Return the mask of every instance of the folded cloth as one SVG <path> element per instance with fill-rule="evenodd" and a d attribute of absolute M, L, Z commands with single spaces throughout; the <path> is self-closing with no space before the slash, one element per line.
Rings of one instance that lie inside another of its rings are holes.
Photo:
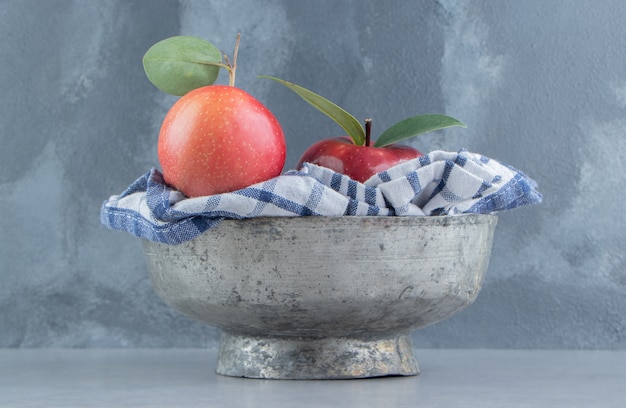
<path fill-rule="evenodd" d="M 174 245 L 193 239 L 226 218 L 241 219 L 256 217 L 303 216 L 370 216 L 374 215 L 397 216 L 452 215 L 466 213 L 488 214 L 539 203 L 543 199 L 534 180 L 512 167 L 481 155 L 462 150 L 457 153 L 436 151 L 422 157 L 401 163 L 372 177 L 363 184 L 326 168 L 306 163 L 298 170 L 291 170 L 277 177 L 233 192 L 203 197 L 189 198 L 168 186 L 159 170 L 153 169 L 138 179 L 121 194 L 112 196 L 102 204 L 101 221 L 107 227 L 128 232 L 139 237 L 158 242 Z"/>

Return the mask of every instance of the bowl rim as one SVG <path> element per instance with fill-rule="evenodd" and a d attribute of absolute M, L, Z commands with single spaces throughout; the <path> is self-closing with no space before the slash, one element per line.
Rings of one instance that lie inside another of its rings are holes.
<path fill-rule="evenodd" d="M 359 224 L 377 223 L 386 224 L 436 224 L 451 225 L 461 223 L 468 223 L 469 219 L 471 224 L 494 223 L 498 223 L 498 215 L 494 213 L 490 214 L 470 213 L 460 213 L 462 214 L 425 216 L 417 215 L 393 215 L 395 216 L 381 215 L 347 216 L 278 216 L 241 218 L 243 219 L 226 218 L 219 223 L 237 224 L 242 223 L 287 223 L 292 221 L 306 223 L 318 223 L 324 221 L 332 223 Z"/>

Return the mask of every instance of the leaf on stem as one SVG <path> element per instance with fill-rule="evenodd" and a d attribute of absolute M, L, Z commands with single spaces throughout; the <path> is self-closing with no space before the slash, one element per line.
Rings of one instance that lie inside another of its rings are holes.
<path fill-rule="evenodd" d="M 203 86 L 212 85 L 217 79 L 220 67 L 226 67 L 222 63 L 222 54 L 212 43 L 196 37 L 188 36 L 174 36 L 158 42 L 148 49 L 143 58 L 144 70 L 149 80 L 159 89 L 170 94 L 180 96 L 192 90 Z"/>
<path fill-rule="evenodd" d="M 465 127 L 467 126 L 456 119 L 448 116 L 436 114 L 427 114 L 412 117 L 401 121 L 392 126 L 382 133 L 374 145 L 377 147 L 382 147 L 425 133 L 454 126 Z"/>
<path fill-rule="evenodd" d="M 311 105 L 335 121 L 352 139 L 355 145 L 363 145 L 365 142 L 365 132 L 363 127 L 359 121 L 349 113 L 332 102 L 303 87 L 281 79 L 269 76 L 259 76 L 262 78 L 270 79 L 280 83 L 290 89 Z"/>

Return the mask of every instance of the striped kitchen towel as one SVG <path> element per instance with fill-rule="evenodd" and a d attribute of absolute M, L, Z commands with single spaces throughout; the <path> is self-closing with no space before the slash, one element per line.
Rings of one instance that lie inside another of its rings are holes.
<path fill-rule="evenodd" d="M 152 169 L 137 180 L 120 195 L 111 196 L 101 207 L 101 221 L 106 227 L 124 231 L 145 239 L 175 245 L 194 238 L 226 218 L 241 219 L 256 217 L 308 216 L 429 216 L 474 213 L 488 214 L 539 203 L 543 200 L 535 182 L 517 169 L 481 155 L 462 150 L 457 152 L 434 151 L 422 157 L 399 164 L 374 176 L 363 184 L 326 168 L 307 163 L 299 170 L 291 170 L 275 178 L 230 193 L 201 197 L 189 198 L 165 184 L 162 174 L 156 169 Z"/>

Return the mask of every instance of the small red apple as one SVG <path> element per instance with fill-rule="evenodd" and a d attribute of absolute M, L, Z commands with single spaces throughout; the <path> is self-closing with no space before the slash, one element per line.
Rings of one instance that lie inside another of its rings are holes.
<path fill-rule="evenodd" d="M 331 169 L 339 173 L 344 174 L 357 181 L 363 183 L 374 175 L 402 162 L 422 156 L 421 152 L 409 146 L 394 144 L 384 147 L 362 146 L 356 145 L 350 137 L 345 136 L 328 139 L 325 139 L 314 144 L 307 149 L 299 160 L 297 167 L 300 168 L 304 162 L 307 162 Z"/>
<path fill-rule="evenodd" d="M 195 89 L 182 96 L 171 108 L 163 121 L 158 140 L 158 158 L 161 165 L 165 181 L 189 197 L 205 196 L 233 191 L 277 176 L 283 171 L 286 155 L 286 144 L 281 126 L 273 114 L 255 98 L 237 87 L 222 85 L 211 85 Z"/>
<path fill-rule="evenodd" d="M 371 119 L 365 119 L 365 129 L 359 121 L 346 111 L 332 102 L 301 86 L 274 77 L 262 76 L 285 85 L 310 104 L 335 121 L 349 136 L 321 140 L 307 149 L 299 161 L 298 168 L 305 162 L 329 168 L 336 172 L 344 174 L 357 181 L 364 182 L 374 175 L 402 162 L 423 156 L 421 152 L 411 147 L 395 143 L 427 132 L 454 126 L 466 127 L 463 123 L 449 116 L 434 114 L 419 115 L 405 119 L 395 124 L 383 132 L 375 143 L 371 144 Z"/>

